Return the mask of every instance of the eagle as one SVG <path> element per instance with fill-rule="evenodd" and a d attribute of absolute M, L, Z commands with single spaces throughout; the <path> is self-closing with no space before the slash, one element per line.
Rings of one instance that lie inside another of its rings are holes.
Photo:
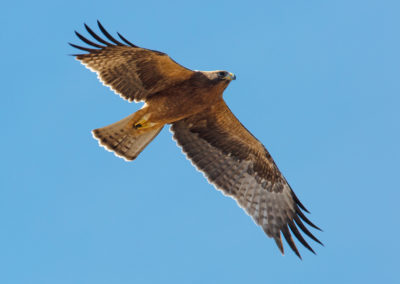
<path fill-rule="evenodd" d="M 128 161 L 133 161 L 160 132 L 166 124 L 170 124 L 174 139 L 196 168 L 204 174 L 208 181 L 225 195 L 232 197 L 245 212 L 252 217 L 255 223 L 261 227 L 268 237 L 273 238 L 282 254 L 284 254 L 281 233 L 298 258 L 302 258 L 293 239 L 292 233 L 302 245 L 315 254 L 313 249 L 304 238 L 301 231 L 315 242 L 323 245 L 309 230 L 304 223 L 318 230 L 321 230 L 309 220 L 302 211 L 310 213 L 300 201 L 280 171 L 266 148 L 245 128 L 228 107 L 223 98 L 223 92 L 236 76 L 232 73 L 224 70 L 210 71 L 197 71 L 186 68 L 176 62 L 165 53 L 137 46 L 118 33 L 119 40 L 109 34 L 99 21 L 96 21 L 103 37 L 95 33 L 88 25 L 84 24 L 87 31 L 94 39 L 90 40 L 75 31 L 76 36 L 90 47 L 81 46 L 70 43 L 71 46 L 85 52 L 81 54 L 72 54 L 86 67 L 97 73 L 99 80 L 127 101 L 144 102 L 144 106 L 140 110 L 113 124 L 92 131 L 93 136 L 103 147 Z"/>

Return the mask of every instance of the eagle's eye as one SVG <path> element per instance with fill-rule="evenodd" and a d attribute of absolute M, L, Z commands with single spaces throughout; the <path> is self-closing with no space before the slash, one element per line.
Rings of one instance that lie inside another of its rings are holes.
<path fill-rule="evenodd" d="M 221 78 L 225 78 L 227 74 L 225 71 L 221 71 L 219 72 L 218 73 L 218 77 Z"/>

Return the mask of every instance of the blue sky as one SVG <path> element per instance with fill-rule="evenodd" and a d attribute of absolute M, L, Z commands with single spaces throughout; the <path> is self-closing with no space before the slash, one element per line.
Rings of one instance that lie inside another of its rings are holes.
<path fill-rule="evenodd" d="M 0 283 L 7 283 L 367 283 L 397 283 L 400 226 L 398 201 L 400 196 L 398 183 L 400 151 L 400 36 L 400 5 L 398 1 L 147 1 L 19 1 L 3 3 L 1 12 L 2 98 L 0 117 L 2 124 L 0 175 Z M 167 127 L 136 161 L 128 163 L 99 147 L 91 135 L 90 130 L 115 122 L 140 108 L 121 99 L 97 81 L 96 76 L 68 55 L 75 52 L 66 42 L 78 43 L 73 30 L 84 33 L 83 22 L 95 27 L 98 18 L 112 34 L 118 31 L 131 41 L 141 46 L 166 52 L 178 62 L 192 69 L 203 70 L 225 69 L 235 73 L 237 78 L 226 91 L 224 97 L 231 109 L 242 122 L 268 149 L 298 196 L 311 212 L 310 218 L 325 231 L 315 233 L 325 244 L 325 248 L 313 243 L 317 256 L 300 247 L 302 262 L 286 247 L 287 254 L 282 257 L 275 245 L 231 199 L 214 190 L 192 166 L 176 146 Z"/>

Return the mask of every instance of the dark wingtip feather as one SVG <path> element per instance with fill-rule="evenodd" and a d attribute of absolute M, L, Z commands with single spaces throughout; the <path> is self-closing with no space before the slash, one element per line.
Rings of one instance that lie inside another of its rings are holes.
<path fill-rule="evenodd" d="M 98 51 L 97 49 L 93 49 L 80 46 L 70 43 L 68 44 L 75 48 L 86 51 L 90 52 L 94 52 Z"/>
<path fill-rule="evenodd" d="M 316 254 L 314 250 L 312 248 L 305 240 L 295 225 L 292 220 L 288 222 L 288 224 L 291 230 L 296 237 L 303 245 L 304 246 L 313 253 Z"/>
<path fill-rule="evenodd" d="M 295 221 L 297 225 L 305 234 L 318 243 L 323 246 L 323 243 L 316 238 L 305 226 L 300 219 L 298 215 L 295 215 L 294 217 L 294 221 Z"/>
<path fill-rule="evenodd" d="M 107 46 L 112 46 L 112 44 L 104 40 L 100 37 L 85 23 L 84 25 L 89 34 L 95 39 L 99 42 L 105 44 Z"/>
<path fill-rule="evenodd" d="M 295 202 L 299 207 L 305 211 L 305 212 L 310 213 L 306 208 L 300 201 L 292 189 L 291 193 L 292 191 L 292 196 Z"/>
<path fill-rule="evenodd" d="M 85 42 L 85 43 L 98 48 L 104 48 L 104 46 L 100 45 L 89 40 L 76 31 L 75 32 L 76 36 L 84 42 Z"/>
<path fill-rule="evenodd" d="M 284 250 L 280 234 L 278 236 L 274 237 L 274 239 L 279 249 L 283 256 L 284 254 Z"/>
<path fill-rule="evenodd" d="M 295 244 L 293 239 L 287 226 L 284 226 L 281 230 L 287 242 L 291 248 L 300 259 L 302 259 L 302 258 Z"/>
<path fill-rule="evenodd" d="M 127 44 L 133 47 L 137 48 L 138 46 L 135 45 L 129 41 L 119 33 L 117 32 L 118 35 L 121 39 L 123 41 Z"/>
<path fill-rule="evenodd" d="M 110 35 L 102 25 L 98 19 L 97 22 L 97 23 L 101 31 L 108 39 L 116 44 L 117 45 L 122 46 L 125 44 L 123 44 Z"/>
<path fill-rule="evenodd" d="M 310 221 L 299 208 L 296 208 L 296 212 L 307 224 L 316 229 L 320 231 L 322 231 L 321 229 Z"/>

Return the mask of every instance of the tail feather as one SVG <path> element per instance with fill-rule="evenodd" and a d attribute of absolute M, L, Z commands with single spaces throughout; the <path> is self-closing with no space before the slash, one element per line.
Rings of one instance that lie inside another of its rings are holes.
<path fill-rule="evenodd" d="M 93 137 L 99 141 L 99 144 L 116 155 L 123 158 L 128 161 L 134 160 L 143 150 L 157 135 L 162 129 L 163 125 L 154 126 L 154 127 L 146 129 L 134 129 L 133 124 L 134 114 L 133 114 L 115 123 L 105 127 L 96 129 L 92 131 Z"/>

